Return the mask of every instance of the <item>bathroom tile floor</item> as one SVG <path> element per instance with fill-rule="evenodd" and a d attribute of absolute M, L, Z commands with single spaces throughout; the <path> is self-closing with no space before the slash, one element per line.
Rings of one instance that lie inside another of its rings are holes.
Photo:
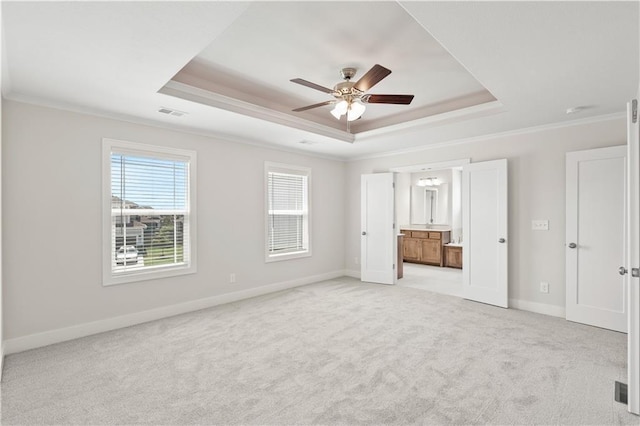
<path fill-rule="evenodd" d="M 403 266 L 403 278 L 398 280 L 398 286 L 410 287 L 453 296 L 462 297 L 462 293 L 463 285 L 462 270 L 453 268 L 426 265 L 410 263 L 405 262 Z"/>

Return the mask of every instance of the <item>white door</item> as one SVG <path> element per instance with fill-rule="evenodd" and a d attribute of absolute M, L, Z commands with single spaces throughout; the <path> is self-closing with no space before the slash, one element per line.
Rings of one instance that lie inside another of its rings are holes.
<path fill-rule="evenodd" d="M 361 281 L 385 284 L 396 284 L 396 272 L 395 265 L 397 253 L 397 236 L 394 221 L 395 210 L 394 189 L 394 173 L 378 173 L 378 174 L 361 175 Z"/>
<path fill-rule="evenodd" d="M 507 159 L 499 160 L 468 164 L 463 167 L 463 181 L 462 185 L 463 199 L 463 297 L 467 299 L 508 308 L 508 247 L 507 224 Z"/>
<path fill-rule="evenodd" d="M 628 220 L 627 259 L 624 266 L 631 272 L 626 275 L 628 290 L 628 356 L 627 368 L 628 374 L 628 408 L 631 413 L 640 414 L 640 278 L 635 276 L 634 269 L 637 271 L 640 266 L 640 127 L 637 109 L 637 99 L 628 104 L 628 143 L 627 147 L 628 181 L 628 212 L 627 216 Z"/>
<path fill-rule="evenodd" d="M 626 287 L 624 277 L 619 274 L 619 268 L 625 264 L 626 146 L 606 148 L 566 153 L 566 319 L 572 321 L 623 332 L 627 330 Z"/>

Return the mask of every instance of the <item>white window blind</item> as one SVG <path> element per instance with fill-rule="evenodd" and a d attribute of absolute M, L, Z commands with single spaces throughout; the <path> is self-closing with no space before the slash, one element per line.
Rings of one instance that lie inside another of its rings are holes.
<path fill-rule="evenodd" d="M 268 166 L 267 171 L 267 256 L 271 259 L 285 255 L 300 255 L 309 253 L 309 204 L 308 200 L 309 174 L 309 169 L 288 169 L 280 167 Z"/>
<path fill-rule="evenodd" d="M 109 154 L 110 195 L 110 245 L 109 249 L 111 277 L 133 277 L 156 271 L 177 270 L 190 268 L 192 261 L 191 220 L 191 158 L 187 156 L 173 155 L 167 152 L 148 152 L 112 147 Z"/>

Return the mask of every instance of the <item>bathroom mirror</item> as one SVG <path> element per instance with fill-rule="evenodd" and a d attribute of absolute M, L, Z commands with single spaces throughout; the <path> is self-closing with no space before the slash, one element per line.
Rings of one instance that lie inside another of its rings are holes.
<path fill-rule="evenodd" d="M 449 183 L 443 183 L 436 187 L 411 186 L 410 197 L 410 220 L 411 224 L 420 225 L 451 225 L 450 196 Z"/>
<path fill-rule="evenodd" d="M 438 223 L 438 190 L 437 188 L 417 186 L 412 186 L 410 202 L 411 206 L 410 213 L 411 215 L 410 219 L 412 224 L 429 225 Z"/>

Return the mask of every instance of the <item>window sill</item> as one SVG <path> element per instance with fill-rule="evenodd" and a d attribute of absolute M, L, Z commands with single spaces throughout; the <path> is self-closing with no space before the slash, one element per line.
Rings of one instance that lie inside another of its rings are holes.
<path fill-rule="evenodd" d="M 105 276 L 103 276 L 102 286 L 108 286 L 117 285 L 165 278 L 193 274 L 197 272 L 195 265 L 190 266 L 179 266 L 154 270 L 147 270 L 137 271 L 126 274 L 113 275 L 111 271 L 107 271 Z"/>
<path fill-rule="evenodd" d="M 266 255 L 265 260 L 266 263 L 282 261 L 300 258 L 309 257 L 311 256 L 311 250 L 306 250 L 306 251 L 287 253 Z"/>

